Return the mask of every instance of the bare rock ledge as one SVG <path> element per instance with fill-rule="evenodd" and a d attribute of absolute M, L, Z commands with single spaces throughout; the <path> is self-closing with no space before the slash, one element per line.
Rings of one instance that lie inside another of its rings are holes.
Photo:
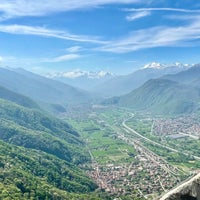
<path fill-rule="evenodd" d="M 195 176 L 189 180 L 183 183 L 170 191 L 163 196 L 160 200 L 200 200 L 200 172 L 199 174 Z"/>

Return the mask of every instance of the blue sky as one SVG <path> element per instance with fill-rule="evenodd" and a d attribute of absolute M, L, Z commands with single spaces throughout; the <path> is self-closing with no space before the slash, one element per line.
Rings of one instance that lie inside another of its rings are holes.
<path fill-rule="evenodd" d="M 150 62 L 160 62 L 165 64 L 177 62 L 188 63 L 200 63 L 200 1 L 196 0 L 88 0 L 75 0 L 71 1 L 63 0 L 0 0 L 0 66 L 21 67 L 35 72 L 42 73 L 64 71 L 69 71 L 77 69 L 94 71 L 103 70 L 107 70 L 119 74 L 126 74 L 135 70 Z"/>

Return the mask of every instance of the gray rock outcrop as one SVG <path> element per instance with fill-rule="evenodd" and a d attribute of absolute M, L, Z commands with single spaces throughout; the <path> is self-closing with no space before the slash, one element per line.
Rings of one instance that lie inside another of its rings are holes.
<path fill-rule="evenodd" d="M 173 189 L 164 195 L 160 200 L 200 200 L 200 172 L 199 174 L 195 176 L 189 180 L 183 183 L 177 187 Z"/>

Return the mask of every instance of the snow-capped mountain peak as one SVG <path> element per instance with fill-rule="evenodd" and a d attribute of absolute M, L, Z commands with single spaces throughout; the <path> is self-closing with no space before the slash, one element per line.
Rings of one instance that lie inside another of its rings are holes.
<path fill-rule="evenodd" d="M 102 78 L 112 76 L 113 76 L 115 75 L 110 72 L 104 71 L 102 70 L 95 73 L 92 73 L 92 78 Z"/>
<path fill-rule="evenodd" d="M 154 69 L 160 69 L 166 67 L 166 66 L 160 63 L 154 62 L 147 64 L 142 68 L 145 69 L 149 68 Z"/>
<path fill-rule="evenodd" d="M 183 68 L 187 68 L 192 66 L 189 64 L 184 64 L 179 62 L 175 62 L 174 65 L 176 67 Z"/>
<path fill-rule="evenodd" d="M 102 70 L 100 71 L 95 72 L 93 71 L 84 71 L 77 69 L 77 70 L 61 72 L 51 73 L 53 74 L 47 74 L 46 76 L 49 78 L 63 82 L 73 86 L 76 87 L 86 90 L 89 90 L 95 86 L 101 84 L 106 81 L 115 77 L 115 75 L 107 71 Z"/>
<path fill-rule="evenodd" d="M 176 62 L 172 64 L 169 64 L 165 65 L 167 64 L 162 64 L 157 62 L 153 62 L 148 64 L 147 64 L 143 67 L 141 68 L 144 69 L 162 69 L 171 67 L 182 68 L 188 68 L 192 66 L 193 65 L 188 64 L 184 64 L 179 62 Z"/>
<path fill-rule="evenodd" d="M 52 74 L 48 74 L 47 76 L 51 78 L 68 78 L 70 79 L 83 78 L 83 77 L 91 79 L 99 79 L 109 77 L 111 77 L 115 75 L 110 72 L 104 71 L 102 70 L 97 72 L 89 71 L 74 70 L 74 71 L 59 72 Z"/>

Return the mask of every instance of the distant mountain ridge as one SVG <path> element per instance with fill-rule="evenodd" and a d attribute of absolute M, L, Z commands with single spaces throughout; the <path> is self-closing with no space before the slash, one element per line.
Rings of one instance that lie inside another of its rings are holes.
<path fill-rule="evenodd" d="M 39 108 L 39 106 L 31 99 L 27 97 L 11 91 L 1 86 L 0 87 L 0 98 L 14 102 L 15 102 L 15 103 L 28 108 Z"/>
<path fill-rule="evenodd" d="M 94 72 L 92 71 L 86 71 L 76 70 L 74 71 L 60 72 L 46 75 L 47 77 L 55 80 L 58 80 L 67 84 L 86 90 L 90 90 L 96 86 L 97 85 L 101 84 L 106 81 L 114 77 L 115 77 L 115 75 L 109 72 L 101 70 L 101 71 Z"/>
<path fill-rule="evenodd" d="M 175 62 L 174 64 L 170 64 L 166 65 L 168 64 L 163 64 L 155 62 L 150 63 L 146 64 L 143 68 L 142 66 L 142 69 L 152 68 L 150 69 L 159 69 L 171 67 L 181 68 L 185 68 L 186 69 L 192 66 L 193 65 L 188 64 L 184 64 L 179 62 Z"/>
<path fill-rule="evenodd" d="M 164 75 L 170 74 L 174 74 L 188 69 L 191 66 L 186 64 L 177 63 L 170 65 L 165 65 L 158 63 L 155 62 L 148 64 L 136 71 L 131 74 L 122 76 L 115 77 L 92 89 L 92 91 L 107 97 L 117 96 L 126 94 L 139 87 L 143 84 L 150 79 L 153 79 L 158 78 Z"/>
<path fill-rule="evenodd" d="M 140 87 L 125 95 L 108 99 L 104 101 L 104 104 L 112 104 L 126 107 L 130 107 L 136 109 L 158 114 L 184 114 L 188 113 L 197 112 L 200 110 L 200 87 L 197 83 L 200 79 L 200 65 L 195 65 L 187 70 L 180 72 L 176 74 L 168 75 L 162 77 L 158 79 L 151 79 L 146 82 Z"/>
<path fill-rule="evenodd" d="M 90 95 L 85 91 L 81 90 L 60 82 L 55 80 L 49 79 L 36 74 L 30 72 L 20 68 L 16 69 L 10 69 L 0 68 L 0 85 L 14 92 L 22 94 L 31 98 L 38 102 L 40 102 L 52 104 L 65 104 L 63 105 L 78 103 L 84 103 L 90 101 L 91 99 Z"/>
<path fill-rule="evenodd" d="M 170 80 L 177 81 L 177 82 L 182 83 L 189 85 L 193 85 L 200 86 L 196 83 L 200 80 L 200 64 L 197 64 L 195 65 L 186 71 L 183 71 L 177 74 L 169 75 L 164 76 L 163 78 Z"/>

